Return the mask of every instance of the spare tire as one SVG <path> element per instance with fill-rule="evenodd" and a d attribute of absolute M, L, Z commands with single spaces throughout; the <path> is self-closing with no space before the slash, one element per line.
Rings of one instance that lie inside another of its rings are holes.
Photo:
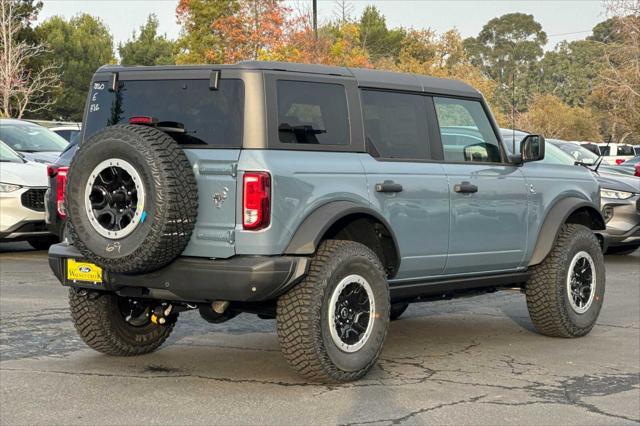
<path fill-rule="evenodd" d="M 74 245 L 87 259 L 108 271 L 123 273 L 141 273 L 156 270 L 166 265 L 182 253 L 190 240 L 195 223 L 198 205 L 196 180 L 191 166 L 185 154 L 173 138 L 156 128 L 134 125 L 115 125 L 101 130 L 80 146 L 71 163 L 67 183 L 65 200 Z"/>

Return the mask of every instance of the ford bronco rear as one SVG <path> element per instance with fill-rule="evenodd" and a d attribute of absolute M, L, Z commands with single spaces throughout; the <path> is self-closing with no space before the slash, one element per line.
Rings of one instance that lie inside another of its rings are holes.
<path fill-rule="evenodd" d="M 102 68 L 95 73 L 87 104 L 80 146 L 69 168 L 65 199 L 71 242 L 50 247 L 50 266 L 62 284 L 69 287 L 71 314 L 79 334 L 90 347 L 109 355 L 126 356 L 148 353 L 159 347 L 169 335 L 181 311 L 197 309 L 205 320 L 217 324 L 244 312 L 275 319 L 282 350 L 289 363 L 308 379 L 338 382 L 360 378 L 377 362 L 390 321 L 399 317 L 411 302 L 435 300 L 517 287 L 525 293 L 532 321 L 541 334 L 573 338 L 587 334 L 594 325 L 603 302 L 606 275 L 597 232 L 605 227 L 598 209 L 599 186 L 587 169 L 537 163 L 544 155 L 544 138 L 531 134 L 522 143 L 520 156 L 507 156 L 495 123 L 480 93 L 459 81 L 357 69 L 276 63 L 250 62 L 226 66 Z"/>

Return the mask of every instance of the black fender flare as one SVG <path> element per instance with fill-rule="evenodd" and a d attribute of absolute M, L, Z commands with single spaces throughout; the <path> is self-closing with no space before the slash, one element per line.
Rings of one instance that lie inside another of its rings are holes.
<path fill-rule="evenodd" d="M 535 247 L 528 265 L 533 266 L 542 262 L 550 252 L 556 240 L 562 226 L 573 213 L 582 208 L 587 208 L 590 214 L 596 214 L 599 223 L 596 227 L 592 227 L 593 230 L 600 230 L 605 229 L 604 220 L 600 211 L 593 202 L 575 197 L 569 197 L 560 200 L 551 208 L 547 215 L 539 232 Z"/>
<path fill-rule="evenodd" d="M 394 244 L 397 258 L 395 263 L 400 266 L 400 252 L 397 239 L 392 228 L 388 222 L 381 214 L 370 208 L 355 203 L 350 201 L 335 201 L 320 206 L 305 218 L 294 234 L 284 253 L 290 255 L 307 255 L 314 254 L 324 234 L 339 220 L 350 215 L 359 214 L 359 215 L 370 216 L 382 223 L 390 234 Z"/>

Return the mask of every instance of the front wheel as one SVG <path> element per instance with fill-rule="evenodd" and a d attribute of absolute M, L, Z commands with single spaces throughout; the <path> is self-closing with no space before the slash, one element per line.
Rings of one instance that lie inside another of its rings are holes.
<path fill-rule="evenodd" d="M 124 298 L 112 293 L 79 294 L 75 289 L 70 289 L 69 300 L 72 319 L 75 327 L 79 335 L 88 346 L 95 350 L 109 355 L 120 356 L 129 356 L 140 355 L 152 352 L 160 346 L 169 336 L 173 328 L 177 314 L 172 314 L 166 324 L 162 325 L 151 321 L 151 302 L 147 301 Z"/>
<path fill-rule="evenodd" d="M 532 275 L 525 289 L 528 310 L 533 323 L 537 330 L 543 334 L 556 337 L 579 337 L 588 334 L 595 324 L 602 306 L 605 289 L 605 270 L 603 254 L 597 239 L 591 230 L 582 225 L 566 224 L 561 230 L 551 251 L 542 263 L 532 268 Z"/>
<path fill-rule="evenodd" d="M 358 379 L 365 375 L 377 360 L 383 345 L 389 323 L 390 307 L 388 286 L 384 270 L 378 257 L 364 245 L 349 241 L 328 240 L 321 244 L 311 263 L 307 277 L 298 285 L 279 298 L 277 308 L 277 329 L 282 351 L 289 364 L 306 378 L 324 382 L 344 382 Z"/>

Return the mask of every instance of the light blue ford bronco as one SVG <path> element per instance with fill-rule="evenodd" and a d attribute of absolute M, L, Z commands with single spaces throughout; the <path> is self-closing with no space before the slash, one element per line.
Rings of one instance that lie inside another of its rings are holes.
<path fill-rule="evenodd" d="M 328 382 L 350 381 L 364 376 L 380 355 L 390 319 L 397 319 L 411 302 L 438 300 L 515 288 L 523 289 L 533 324 L 545 336 L 580 337 L 592 330 L 604 301 L 605 272 L 598 231 L 606 229 L 601 215 L 598 184 L 588 169 L 536 162 L 545 156 L 544 137 L 527 135 L 517 156 L 508 156 L 496 124 L 481 94 L 463 82 L 371 70 L 268 62 L 243 62 L 231 66 L 101 67 L 94 76 L 87 102 L 80 146 L 69 171 L 64 202 L 70 225 L 70 242 L 52 246 L 49 253 L 50 266 L 61 283 L 70 288 L 71 316 L 82 339 L 92 348 L 110 355 L 125 356 L 149 353 L 159 347 L 171 333 L 180 312 L 197 308 L 204 320 L 217 324 L 245 312 L 276 319 L 279 341 L 287 361 L 306 378 Z"/>

